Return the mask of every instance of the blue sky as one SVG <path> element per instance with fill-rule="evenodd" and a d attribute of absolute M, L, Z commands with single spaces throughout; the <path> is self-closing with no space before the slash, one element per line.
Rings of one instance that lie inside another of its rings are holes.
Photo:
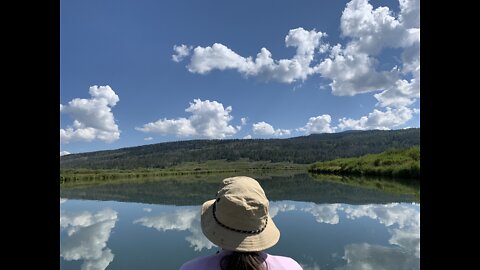
<path fill-rule="evenodd" d="M 198 139 L 287 138 L 315 133 L 340 132 L 345 130 L 394 129 L 420 126 L 420 33 L 418 0 L 387 1 L 363 0 L 341 1 L 288 0 L 200 1 L 168 0 L 162 1 L 86 0 L 80 1 L 60 0 L 60 153 L 78 153 L 171 141 Z"/>

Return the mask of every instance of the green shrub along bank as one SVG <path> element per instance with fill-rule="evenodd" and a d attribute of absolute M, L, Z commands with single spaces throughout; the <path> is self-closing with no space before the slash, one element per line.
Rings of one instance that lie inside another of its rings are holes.
<path fill-rule="evenodd" d="M 397 178 L 407 178 L 420 179 L 420 146 L 417 145 L 406 149 L 393 149 L 377 154 L 370 154 L 354 158 L 343 158 L 322 162 L 317 162 L 311 165 L 308 172 L 315 174 L 357 175 L 362 175 L 381 176 Z"/>

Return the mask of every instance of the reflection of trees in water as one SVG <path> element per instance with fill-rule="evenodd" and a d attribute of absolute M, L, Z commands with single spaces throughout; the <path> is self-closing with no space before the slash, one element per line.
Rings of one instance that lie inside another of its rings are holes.
<path fill-rule="evenodd" d="M 60 225 L 61 229 L 65 230 L 68 236 L 61 240 L 60 247 L 60 255 L 65 261 L 78 260 L 84 260 L 81 267 L 82 270 L 104 270 L 113 260 L 114 256 L 106 244 L 110 236 L 111 231 L 117 220 L 117 212 L 110 209 L 105 209 L 93 214 L 87 211 L 77 213 L 62 211 L 60 213 Z"/>
<path fill-rule="evenodd" d="M 315 180 L 307 174 L 300 174 L 295 176 L 285 177 L 273 177 L 267 180 L 259 180 L 270 200 L 288 200 L 303 201 L 321 203 L 345 203 L 354 204 L 377 203 L 385 203 L 395 201 L 412 201 L 412 196 L 408 195 L 401 195 L 383 192 L 384 191 L 368 188 L 364 188 L 357 186 L 353 186 L 331 181 L 323 181 Z"/>
<path fill-rule="evenodd" d="M 109 200 L 146 203 L 161 204 L 190 205 L 197 205 L 214 197 L 221 181 L 223 176 L 215 180 L 204 181 L 203 179 L 191 180 L 169 180 L 147 181 L 143 183 L 121 183 L 79 188 L 61 189 L 61 196 L 65 198 L 78 199 Z M 307 201 L 319 203 L 345 203 L 354 204 L 400 202 L 404 201 L 409 202 L 414 200 L 413 196 L 388 193 L 378 190 L 347 185 L 328 181 L 321 181 L 315 180 L 305 173 L 291 176 L 256 177 L 261 184 L 270 200 L 286 200 Z"/>

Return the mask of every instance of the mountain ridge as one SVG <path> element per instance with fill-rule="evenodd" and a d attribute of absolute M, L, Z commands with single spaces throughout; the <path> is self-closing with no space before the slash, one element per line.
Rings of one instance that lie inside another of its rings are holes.
<path fill-rule="evenodd" d="M 222 159 L 230 161 L 245 159 L 258 161 L 263 160 L 274 162 L 288 162 L 304 164 L 344 157 L 354 157 L 366 154 L 381 152 L 391 148 L 405 148 L 420 144 L 420 128 L 409 128 L 411 129 L 387 130 L 348 131 L 337 133 L 326 133 L 280 139 L 250 139 L 192 140 L 167 142 L 114 149 L 65 155 L 60 157 L 60 165 L 61 169 L 85 168 L 90 169 L 122 169 L 145 168 L 164 168 L 177 165 L 184 162 L 199 162 Z"/>

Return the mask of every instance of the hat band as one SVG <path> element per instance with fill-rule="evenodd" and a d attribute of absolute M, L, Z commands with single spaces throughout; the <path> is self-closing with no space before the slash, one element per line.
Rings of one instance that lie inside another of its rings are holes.
<path fill-rule="evenodd" d="M 217 219 L 216 214 L 216 200 L 213 205 L 213 215 L 214 219 L 217 223 L 219 225 L 229 230 L 241 233 L 252 234 L 258 234 L 265 230 L 266 227 L 268 222 L 268 215 L 265 219 L 265 223 L 263 227 L 261 229 L 249 231 L 232 228 L 222 223 Z"/>

